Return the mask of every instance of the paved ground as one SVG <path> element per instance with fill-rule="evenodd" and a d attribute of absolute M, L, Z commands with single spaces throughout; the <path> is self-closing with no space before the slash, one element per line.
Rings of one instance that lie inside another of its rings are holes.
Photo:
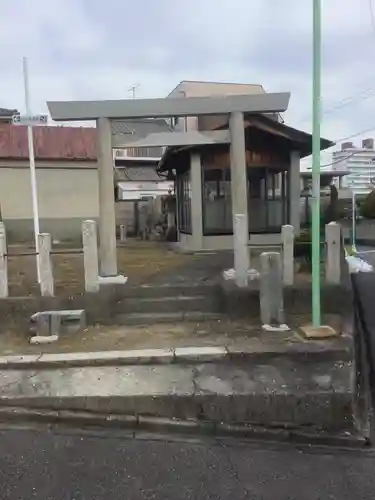
<path fill-rule="evenodd" d="M 359 246 L 357 247 L 358 255 L 365 260 L 375 268 L 375 251 L 374 247 Z"/>
<path fill-rule="evenodd" d="M 319 448 L 295 448 L 291 446 L 273 445 L 261 443 L 243 443 L 202 441 L 178 442 L 149 436 L 136 440 L 114 434 L 63 430 L 1 429 L 0 434 L 0 482 L 2 490 L 2 498 L 9 500 L 30 499 L 47 500 L 152 500 L 240 500 L 244 499 L 279 500 L 369 500 L 374 498 L 375 482 L 375 454 L 371 451 L 344 451 Z"/>

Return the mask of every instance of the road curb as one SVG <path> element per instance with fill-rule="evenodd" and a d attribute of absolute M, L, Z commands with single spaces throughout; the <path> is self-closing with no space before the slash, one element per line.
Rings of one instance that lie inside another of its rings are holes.
<path fill-rule="evenodd" d="M 218 362 L 253 362 L 257 363 L 266 362 L 278 357 L 285 357 L 293 360 L 310 361 L 349 361 L 353 359 L 352 349 L 351 345 L 330 347 L 317 343 L 304 343 L 300 342 L 276 346 L 261 345 L 250 349 L 233 346 L 182 347 L 173 349 L 152 349 L 117 351 L 84 352 L 29 355 L 13 355 L 0 357 L 0 369 L 50 369 L 59 368 L 132 365 L 153 365 L 179 363 L 186 364 Z"/>
<path fill-rule="evenodd" d="M 325 446 L 356 448 L 364 448 L 371 444 L 368 439 L 348 432 L 344 433 L 330 433 L 315 429 L 309 429 L 294 427 L 285 428 L 275 427 L 263 427 L 246 423 L 233 425 L 217 422 L 193 420 L 182 420 L 154 417 L 148 417 L 129 415 L 111 415 L 79 411 L 64 411 L 31 409 L 19 407 L 0 408 L 0 423 L 10 423 L 14 424 L 37 423 L 82 427 L 116 429 L 130 432 L 134 438 L 144 438 L 144 433 L 167 434 L 178 434 L 184 436 L 199 436 L 223 438 L 233 438 L 245 440 L 260 440 L 272 442 L 285 442 L 297 444 L 313 444 Z"/>

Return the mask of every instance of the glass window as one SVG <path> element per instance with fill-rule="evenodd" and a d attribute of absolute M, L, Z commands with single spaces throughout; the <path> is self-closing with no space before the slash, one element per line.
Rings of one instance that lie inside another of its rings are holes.
<path fill-rule="evenodd" d="M 248 167 L 247 172 L 249 223 L 249 233 L 277 233 L 281 231 L 281 225 L 289 223 L 288 176 L 288 171 L 278 171 L 274 168 L 256 167 Z M 202 203 L 203 211 L 203 235 L 210 235 L 233 234 L 233 228 L 230 169 L 207 169 L 203 168 L 203 177 Z"/>
<path fill-rule="evenodd" d="M 230 169 L 207 169 L 203 168 L 202 204 L 203 212 L 203 235 L 212 235 L 231 234 L 233 230 L 231 193 L 230 180 Z"/>
<path fill-rule="evenodd" d="M 182 175 L 178 176 L 176 184 L 177 184 L 178 215 L 178 221 L 179 231 L 191 234 L 192 229 L 191 226 L 191 189 L 190 170 Z"/>
<path fill-rule="evenodd" d="M 273 168 L 264 168 L 250 167 L 248 171 L 249 197 L 249 229 L 250 233 L 276 233 L 281 231 L 281 226 L 289 222 L 288 182 L 288 171 L 283 171 L 279 172 Z"/>

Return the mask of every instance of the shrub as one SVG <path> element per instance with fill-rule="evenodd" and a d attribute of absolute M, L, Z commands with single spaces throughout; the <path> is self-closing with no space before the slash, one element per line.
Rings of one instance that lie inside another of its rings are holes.
<path fill-rule="evenodd" d="M 375 190 L 372 190 L 367 196 L 364 200 L 360 206 L 360 215 L 365 218 L 370 219 L 375 219 Z"/>
<path fill-rule="evenodd" d="M 312 258 L 312 253 L 311 248 L 312 240 L 311 229 L 309 228 L 301 231 L 299 236 L 295 238 L 294 249 L 294 257 L 302 260 L 307 262 L 310 266 Z M 324 229 L 322 230 L 320 240 L 320 247 L 321 251 L 320 252 L 322 256 L 325 245 Z"/>

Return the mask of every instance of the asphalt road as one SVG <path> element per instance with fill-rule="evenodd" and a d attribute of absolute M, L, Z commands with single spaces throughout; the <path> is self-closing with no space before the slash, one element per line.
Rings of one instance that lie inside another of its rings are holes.
<path fill-rule="evenodd" d="M 375 251 L 374 247 L 358 246 L 357 249 L 357 255 L 366 261 L 370 264 L 375 268 Z"/>
<path fill-rule="evenodd" d="M 241 443 L 191 440 L 185 442 L 176 440 L 166 441 L 166 437 L 144 436 L 139 440 L 117 433 L 64 430 L 1 428 L 0 433 L 0 498 L 10 500 L 30 499 L 47 500 L 133 500 L 185 500 L 190 499 L 205 500 L 209 499 L 232 500 L 250 499 L 275 500 L 338 500 L 373 499 L 375 488 L 375 453 L 370 450 L 365 451 L 359 450 L 346 451 L 310 447 L 298 449 L 289 445 L 258 443 Z"/>

